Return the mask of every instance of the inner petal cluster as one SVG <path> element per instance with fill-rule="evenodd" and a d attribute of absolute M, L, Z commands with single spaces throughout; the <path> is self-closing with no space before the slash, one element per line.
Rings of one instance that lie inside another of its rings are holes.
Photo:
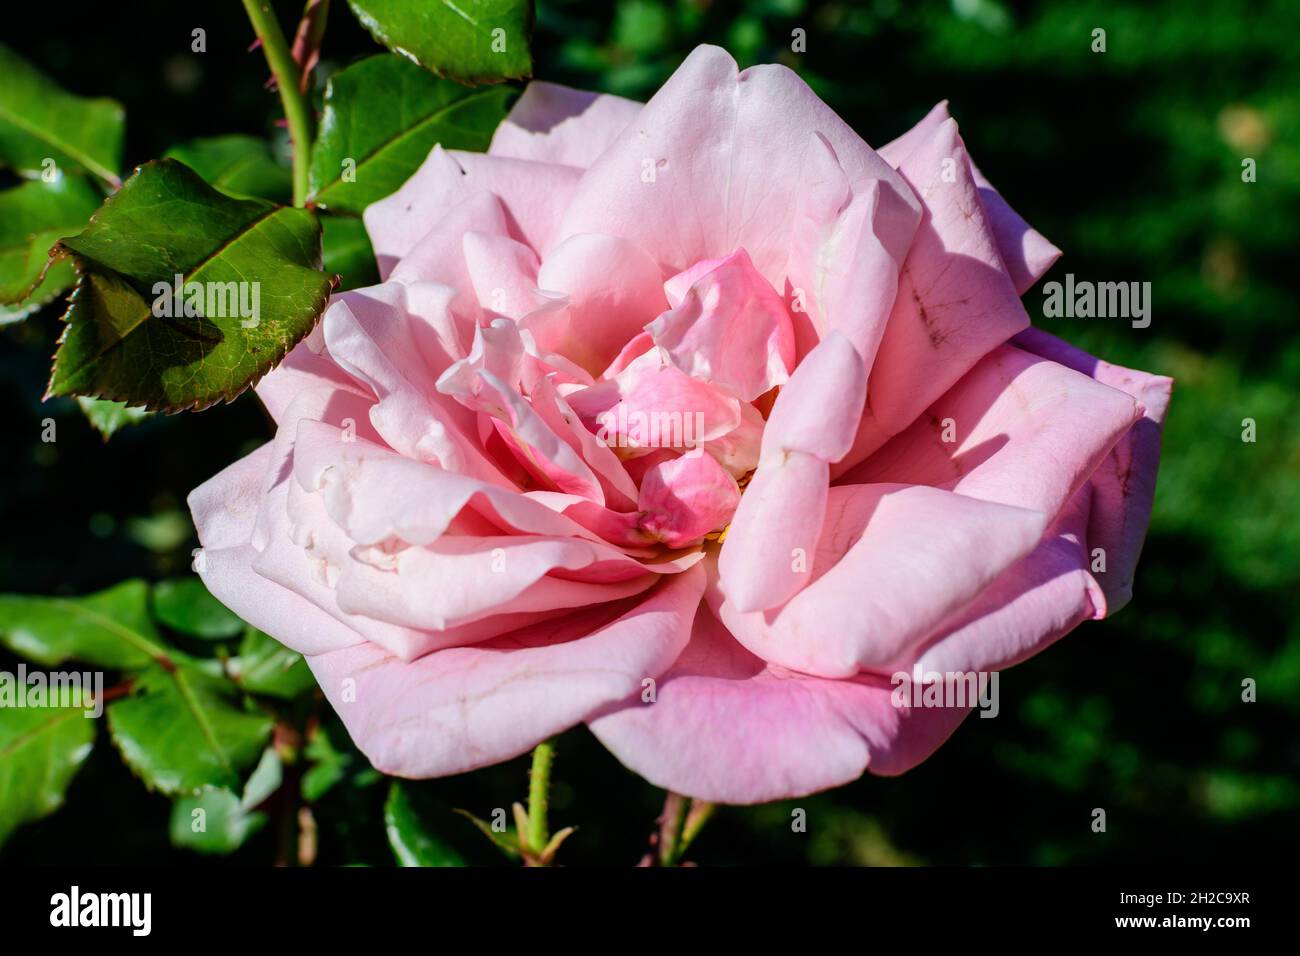
<path fill-rule="evenodd" d="M 790 312 L 772 285 L 757 271 L 743 248 L 725 257 L 702 261 L 662 283 L 664 310 L 632 319 L 634 303 L 607 302 L 628 337 L 602 369 L 591 372 L 592 357 L 611 351 L 607 309 L 592 309 L 593 289 L 584 289 L 586 308 L 574 308 L 581 295 L 544 290 L 545 267 L 532 288 L 516 288 L 508 297 L 526 303 L 513 315 L 494 312 L 506 297 L 498 288 L 481 302 L 486 320 L 475 325 L 472 349 L 440 376 L 436 388 L 479 416 L 480 439 L 495 463 L 527 493 L 560 493 L 590 503 L 572 510 L 590 530 L 617 546 L 687 548 L 726 528 L 740 500 L 742 484 L 757 465 L 765 418 L 777 389 L 788 380 L 795 361 L 795 337 Z M 587 324 L 600 328 L 602 335 L 584 336 Z"/>

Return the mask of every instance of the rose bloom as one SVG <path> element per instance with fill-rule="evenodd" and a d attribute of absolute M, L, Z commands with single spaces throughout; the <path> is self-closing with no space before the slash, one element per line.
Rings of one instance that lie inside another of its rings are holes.
<path fill-rule="evenodd" d="M 364 214 L 384 282 L 336 296 L 319 326 L 256 389 L 279 428 L 274 439 L 191 493 L 208 589 L 243 618 L 304 655 L 357 745 L 381 771 L 412 778 L 455 774 L 511 758 L 581 721 L 628 767 L 656 785 L 710 801 L 749 803 L 808 794 L 872 772 L 898 775 L 931 755 L 971 707 L 895 706 L 892 675 L 995 671 L 1029 658 L 1076 626 L 1125 604 L 1151 508 L 1169 380 L 1104 363 L 1030 326 L 1020 297 L 1060 255 L 980 175 L 943 103 L 900 138 L 874 151 L 786 67 L 760 66 L 742 72 L 722 49 L 700 47 L 646 105 L 534 81 L 481 155 L 434 148 L 415 176 Z"/>

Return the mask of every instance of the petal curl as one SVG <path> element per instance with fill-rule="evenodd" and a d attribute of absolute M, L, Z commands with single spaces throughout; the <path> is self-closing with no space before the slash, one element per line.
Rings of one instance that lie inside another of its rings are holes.
<path fill-rule="evenodd" d="M 639 696 L 611 708 L 588 722 L 593 733 L 625 765 L 656 786 L 701 799 L 730 804 L 753 804 L 806 795 L 853 781 L 867 769 L 880 774 L 899 774 L 925 759 L 949 737 L 969 711 L 965 707 L 925 708 L 894 707 L 890 682 L 874 676 L 835 681 L 796 673 L 764 662 L 737 644 L 708 610 L 701 610 L 684 654 L 656 683 L 653 703 Z"/>
<path fill-rule="evenodd" d="M 474 647 L 445 649 L 409 664 L 367 643 L 311 657 L 307 659 L 328 699 L 340 715 L 354 742 L 381 772 L 415 778 L 450 775 L 507 760 L 583 720 L 601 708 L 640 692 L 643 680 L 655 678 L 675 660 L 688 640 L 705 578 L 700 567 L 664 580 L 649 596 L 623 604 L 597 608 L 527 628 Z"/>

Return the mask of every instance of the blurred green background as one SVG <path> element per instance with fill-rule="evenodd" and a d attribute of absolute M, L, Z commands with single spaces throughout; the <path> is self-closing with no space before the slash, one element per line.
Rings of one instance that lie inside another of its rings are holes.
<path fill-rule="evenodd" d="M 891 139 L 946 97 L 974 158 L 1011 203 L 1066 253 L 1050 277 L 1152 282 L 1153 323 L 1142 331 L 1114 319 L 1041 319 L 1042 292 L 1025 297 L 1034 321 L 1100 356 L 1176 378 L 1154 517 L 1132 604 L 1111 621 L 1086 625 L 1048 652 L 1003 675 L 1000 718 L 968 721 L 933 759 L 900 779 L 867 778 L 827 795 L 718 814 L 690 854 L 700 864 L 1091 863 L 1284 860 L 1296 849 L 1300 779 L 1300 336 L 1296 336 L 1296 250 L 1300 245 L 1300 8 L 1294 2 L 1106 3 L 758 0 L 742 4 L 690 0 L 549 1 L 538 5 L 537 77 L 644 99 L 698 42 L 723 44 L 743 65 L 779 60 L 798 70 L 873 146 Z M 189 489 L 270 436 L 269 424 L 252 395 L 202 414 L 153 419 L 102 442 L 68 400 L 39 403 L 59 326 L 54 308 L 0 331 L 0 432 L 4 443 L 0 591 L 83 594 L 136 574 L 151 579 L 186 573 L 195 538 L 182 502 Z M 242 132 L 282 138 L 260 55 L 245 52 L 252 37 L 239 4 L 136 2 L 105 18 L 99 5 L 76 3 L 29 34 L 7 17 L 2 38 L 74 93 L 113 96 L 128 108 L 127 163 L 137 164 L 192 136 Z M 73 783 L 65 809 L 19 831 L 0 853 L 0 862 L 215 862 L 170 847 L 168 799 L 145 794 L 110 747 L 100 746 Z M 580 727 L 560 739 L 551 822 L 581 827 L 560 855 L 568 864 L 634 862 L 643 852 L 663 795 L 628 773 Z M 390 863 L 380 810 L 387 787 L 351 752 L 347 779 L 317 806 L 321 863 Z M 413 787 L 431 822 L 474 863 L 498 860 L 488 843 L 446 808 L 465 807 L 485 816 L 525 793 L 526 758 L 493 769 Z M 339 2 L 324 41 L 324 73 L 376 48 Z M 267 827 L 229 861 L 269 862 L 275 837 Z M 208 30 L 208 53 L 189 53 L 191 29 Z M 58 420 L 57 444 L 39 441 L 44 416 Z M 1107 833 L 1090 831 L 1092 808 L 1107 809 Z M 808 833 L 791 832 L 793 808 L 807 809 Z M 1258 703 L 1241 702 L 1243 678 L 1258 681 Z M 1242 158 L 1257 160 L 1257 182 L 1242 183 Z M 1106 30 L 1106 53 L 1091 52 L 1093 29 Z M 806 53 L 790 51 L 794 29 L 806 30 Z M 1257 422 L 1257 442 L 1242 442 L 1244 418 Z M 287 25 L 301 4 L 277 4 Z"/>

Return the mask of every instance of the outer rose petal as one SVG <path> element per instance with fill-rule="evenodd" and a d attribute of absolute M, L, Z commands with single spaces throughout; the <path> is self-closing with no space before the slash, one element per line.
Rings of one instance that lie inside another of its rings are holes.
<path fill-rule="evenodd" d="M 519 631 L 474 647 L 445 649 L 408 664 L 369 644 L 308 658 L 314 674 L 359 747 L 382 772 L 416 778 L 456 774 L 509 759 L 575 724 L 601 708 L 639 692 L 645 678 L 655 678 L 676 659 L 687 642 L 704 583 L 704 570 L 698 567 L 666 580 L 647 596 L 625 605 L 605 606 Z M 610 619 L 620 606 L 624 613 Z"/>
<path fill-rule="evenodd" d="M 843 678 L 896 661 L 927 637 L 950 614 L 964 606 L 1010 566 L 1033 550 L 1046 527 L 1042 514 L 921 486 L 854 485 L 831 488 L 816 555 L 809 559 L 808 584 L 780 608 L 744 614 L 727 603 L 725 589 L 709 592 L 710 604 L 738 641 L 767 661 L 818 676 Z"/>
<path fill-rule="evenodd" d="M 324 340 L 320 325 L 295 346 L 279 365 L 261 379 L 255 387 L 256 393 L 275 422 L 280 422 L 288 405 L 304 391 L 320 391 L 327 394 L 340 389 L 362 395 L 363 389 L 324 353 Z"/>
<path fill-rule="evenodd" d="M 437 145 L 412 177 L 397 192 L 368 206 L 362 215 L 383 275 L 388 273 L 397 261 L 407 256 L 447 212 L 472 195 L 484 191 L 494 193 L 506 209 L 509 237 L 525 243 L 541 254 L 548 247 L 557 222 L 582 171 L 572 167 L 458 151 L 446 151 Z"/>
<path fill-rule="evenodd" d="M 256 574 L 252 567 L 258 553 L 249 542 L 257 513 L 269 481 L 274 479 L 267 472 L 274 459 L 271 442 L 212 477 L 189 494 L 188 504 L 204 549 L 198 567 L 203 583 L 216 598 L 250 624 L 275 636 L 282 643 L 310 654 L 354 645 L 362 640 L 360 636 L 299 595 Z"/>
<path fill-rule="evenodd" d="M 681 272 L 697 262 L 746 248 L 759 272 L 781 291 L 806 153 L 816 131 L 826 138 L 855 189 L 879 181 L 885 211 L 880 237 L 895 259 L 901 262 L 919 217 L 919 203 L 901 178 L 789 69 L 773 65 L 757 66 L 740 73 L 730 55 L 716 47 L 702 46 L 692 52 L 625 131 L 592 163 L 575 191 L 558 230 L 560 239 L 578 233 L 603 232 L 636 241 L 669 272 Z"/>
<path fill-rule="evenodd" d="M 877 181 L 854 189 L 829 142 L 819 133 L 814 133 L 807 149 L 786 267 L 786 286 L 795 323 L 798 356 L 802 357 L 833 329 L 847 336 L 869 367 L 873 361 L 897 292 L 901 254 L 881 241 L 890 231 L 890 207 Z"/>
<path fill-rule="evenodd" d="M 971 160 L 970 168 L 995 237 L 999 251 L 1018 292 L 1023 294 L 1042 276 L 1061 255 L 1061 251 L 1035 230 L 1011 208 Z M 879 149 L 880 155 L 896 167 L 936 129 L 950 118 L 947 101 L 942 101 L 908 132 Z"/>
<path fill-rule="evenodd" d="M 859 461 L 907 425 L 989 351 L 1029 325 L 1029 319 L 1004 268 L 970 174 L 954 120 L 945 122 L 899 166 L 925 202 L 925 213 L 899 279 L 899 290 L 869 380 L 868 405 L 847 463 Z"/>
<path fill-rule="evenodd" d="M 1145 410 L 1142 419 L 1134 424 L 1092 476 L 1093 500 L 1088 532 L 1089 547 L 1105 549 L 1108 570 L 1097 577 L 1106 595 L 1111 614 L 1131 600 L 1134 573 L 1151 514 L 1160 454 L 1162 426 L 1173 386 L 1172 379 L 1110 364 L 1095 358 L 1041 330 L 1030 328 L 1016 337 L 1016 345 L 1067 366 L 1102 383 L 1124 391 L 1140 401 Z"/>
<path fill-rule="evenodd" d="M 841 457 L 849 446 L 866 388 L 865 368 L 847 337 L 835 332 L 810 353 L 779 396 L 764 432 L 759 466 L 738 506 L 719 559 L 722 588 L 737 611 L 758 611 L 780 606 L 808 583 L 812 557 L 821 534 L 829 479 L 829 463 Z"/>
<path fill-rule="evenodd" d="M 658 787 L 713 802 L 749 804 L 804 795 L 849 782 L 869 767 L 880 774 L 899 774 L 925 759 L 946 740 L 969 711 L 965 708 L 895 708 L 888 679 L 866 676 L 841 681 L 812 677 L 767 664 L 738 645 L 707 610 L 700 610 L 687 650 L 657 682 L 654 703 L 643 703 L 639 695 L 588 721 L 593 732 L 625 765 Z"/>
<path fill-rule="evenodd" d="M 1054 517 L 1073 493 L 1084 484 L 1142 414 L 1142 407 L 1132 396 L 1063 366 L 1009 345 L 994 350 L 910 426 L 860 466 L 841 478 L 844 483 L 893 482 L 939 486 L 980 499 L 1027 508 Z"/>
<path fill-rule="evenodd" d="M 1090 556 L 1085 545 L 1089 495 L 1086 488 L 1076 494 L 1035 550 L 1000 576 L 981 595 L 946 621 L 911 661 L 899 663 L 902 670 L 947 673 L 989 672 L 1009 667 L 1037 653 L 1087 619 L 1105 617 L 1106 601 L 1097 582 L 1088 571 Z"/>
<path fill-rule="evenodd" d="M 488 153 L 493 155 L 568 165 L 585 169 L 639 114 L 643 104 L 617 96 L 577 90 L 557 84 L 532 81 L 495 132 Z"/>

